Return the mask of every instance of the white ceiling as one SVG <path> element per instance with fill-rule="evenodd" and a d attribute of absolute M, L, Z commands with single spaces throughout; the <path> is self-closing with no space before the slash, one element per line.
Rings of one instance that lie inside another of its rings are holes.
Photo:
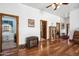
<path fill-rule="evenodd" d="M 51 4 L 52 3 L 22 3 L 25 5 L 31 6 L 31 7 L 39 9 L 42 11 L 45 11 L 59 16 L 67 18 L 65 17 L 69 17 L 69 15 L 70 11 L 74 10 L 78 8 L 79 8 L 79 3 L 70 3 L 67 5 L 63 5 L 59 8 L 56 10 L 51 9 L 53 8 L 47 8 L 45 7 Z"/>

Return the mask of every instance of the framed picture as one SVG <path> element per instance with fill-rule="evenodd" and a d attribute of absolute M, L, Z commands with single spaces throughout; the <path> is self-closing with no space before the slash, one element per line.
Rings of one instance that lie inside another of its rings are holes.
<path fill-rule="evenodd" d="M 28 19 L 28 27 L 34 27 L 35 26 L 35 22 L 34 19 Z"/>

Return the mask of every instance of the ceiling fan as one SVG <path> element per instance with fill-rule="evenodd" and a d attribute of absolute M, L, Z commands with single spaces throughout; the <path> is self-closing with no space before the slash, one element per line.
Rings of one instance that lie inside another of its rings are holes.
<path fill-rule="evenodd" d="M 47 8 L 51 7 L 55 10 L 61 6 L 62 5 L 68 5 L 70 3 L 53 3 L 49 5 L 45 8 Z"/>

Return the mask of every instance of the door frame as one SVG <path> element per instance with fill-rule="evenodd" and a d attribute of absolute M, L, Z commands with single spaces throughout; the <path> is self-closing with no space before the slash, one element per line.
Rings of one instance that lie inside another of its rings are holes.
<path fill-rule="evenodd" d="M 0 52 L 2 52 L 2 16 L 9 16 L 17 18 L 15 19 L 16 21 L 16 48 L 19 48 L 19 16 L 13 15 L 8 14 L 0 13 L 0 35 L 1 33 L 0 38 L 0 49 L 1 47 Z"/>
<path fill-rule="evenodd" d="M 40 20 L 40 41 L 41 39 L 41 22 L 45 21 L 46 23 L 46 38 L 44 39 L 47 39 L 47 21 L 45 20 Z"/>

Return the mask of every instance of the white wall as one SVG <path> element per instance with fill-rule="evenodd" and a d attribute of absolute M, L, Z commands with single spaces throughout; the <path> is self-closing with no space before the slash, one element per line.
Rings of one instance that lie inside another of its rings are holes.
<path fill-rule="evenodd" d="M 70 12 L 70 20 L 69 18 L 70 24 L 70 26 L 69 37 L 70 35 L 69 39 L 73 39 L 74 30 L 78 30 L 79 32 L 79 9 L 77 9 Z"/>
<path fill-rule="evenodd" d="M 40 20 L 47 20 L 48 22 L 48 26 L 50 26 L 52 22 L 53 23 L 55 24 L 57 19 L 59 18 L 59 17 L 52 14 L 46 13 L 48 12 L 41 11 L 38 9 L 37 9 L 27 6 L 20 4 L 13 4 L 15 3 L 11 4 L 6 4 L 8 3 L 4 4 L 0 4 L 0 13 L 5 13 L 19 16 L 19 44 L 24 44 L 26 42 L 25 39 L 26 37 L 31 36 L 38 36 L 40 40 Z M 26 19 L 30 19 L 28 18 L 35 19 L 35 27 L 34 28 L 28 27 L 28 20 Z M 49 34 L 47 34 L 47 39 L 49 36 Z M 49 32 L 49 29 L 46 30 Z M 50 22 L 49 23 L 49 21 L 50 21 Z"/>
<path fill-rule="evenodd" d="M 75 10 L 70 12 L 70 31 L 74 30 L 78 28 L 79 28 L 79 9 L 77 9 Z"/>

